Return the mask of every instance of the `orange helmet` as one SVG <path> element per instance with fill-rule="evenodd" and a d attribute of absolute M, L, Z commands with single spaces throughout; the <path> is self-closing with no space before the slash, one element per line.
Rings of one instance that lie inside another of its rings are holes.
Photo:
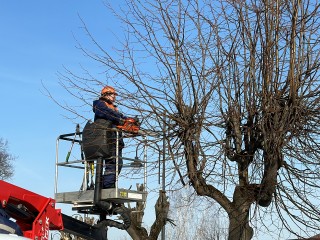
<path fill-rule="evenodd" d="M 114 94 L 116 95 L 116 92 L 114 88 L 110 86 L 106 86 L 102 89 L 101 94 L 101 95 Z"/>

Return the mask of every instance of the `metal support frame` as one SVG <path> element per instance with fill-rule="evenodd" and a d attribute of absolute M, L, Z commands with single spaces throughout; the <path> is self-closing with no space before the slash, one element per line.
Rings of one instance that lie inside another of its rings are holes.
<path fill-rule="evenodd" d="M 65 192 L 59 192 L 58 185 L 59 176 L 58 167 L 65 167 L 76 168 L 84 170 L 84 181 L 86 181 L 87 162 L 86 159 L 70 161 L 59 160 L 59 144 L 61 140 L 72 141 L 78 144 L 82 144 L 81 137 L 82 132 L 78 132 L 80 140 L 74 140 L 75 133 L 71 133 L 60 135 L 57 139 L 56 147 L 55 188 L 55 198 L 57 202 L 62 203 L 73 204 L 73 209 L 78 209 L 78 212 L 83 213 L 87 212 L 93 214 L 99 214 L 99 208 L 93 206 L 102 200 L 103 202 L 109 201 L 118 204 L 122 204 L 126 202 L 146 202 L 147 191 L 136 191 L 119 188 L 119 173 L 118 175 L 120 155 L 119 154 L 119 139 L 120 135 L 118 129 L 111 129 L 116 132 L 116 156 L 112 156 L 116 159 L 116 179 L 115 188 L 107 189 L 101 189 L 102 185 L 96 186 L 100 189 L 88 190 L 83 182 L 81 191 Z M 143 168 L 143 183 L 146 190 L 147 184 L 147 139 L 145 134 L 141 133 L 141 134 L 126 135 L 126 137 L 142 137 L 142 143 L 144 144 L 143 151 L 143 160 L 139 160 Z M 133 163 L 137 162 L 137 157 L 133 158 L 121 157 L 122 159 Z M 102 172 L 102 169 L 97 169 L 97 165 L 98 159 L 94 160 L 88 160 L 95 163 L 96 167 L 96 176 Z M 134 167 L 138 165 L 131 164 L 122 167 Z M 96 183 L 98 181 L 96 177 Z"/>

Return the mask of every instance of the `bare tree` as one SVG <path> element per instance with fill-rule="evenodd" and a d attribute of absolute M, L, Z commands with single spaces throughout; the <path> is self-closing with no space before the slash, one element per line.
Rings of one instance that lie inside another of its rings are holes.
<path fill-rule="evenodd" d="M 144 127 L 160 133 L 165 125 L 167 132 L 165 137 L 171 157 L 171 165 L 167 165 L 168 188 L 177 187 L 177 177 L 182 185 L 191 184 L 198 195 L 215 199 L 229 216 L 229 239 L 251 239 L 254 232 L 251 226 L 250 209 L 256 209 L 251 216 L 263 225 L 263 219 L 258 219 L 263 212 L 277 216 L 282 225 L 278 231 L 286 229 L 298 236 L 313 231 L 319 231 L 319 200 L 318 187 L 320 178 L 319 171 L 319 99 L 319 47 L 320 21 L 318 1 L 299 0 L 295 1 L 234 1 L 138 1 L 128 0 L 122 11 L 113 12 L 122 21 L 126 34 L 122 46 L 111 53 L 102 48 L 84 25 L 84 29 L 97 49 L 97 53 L 79 45 L 82 51 L 105 68 L 109 79 L 121 92 L 122 99 L 127 108 L 139 111 L 145 119 Z M 90 75 L 79 77 L 70 72 L 62 77 L 65 88 L 73 87 L 94 94 L 96 86 L 103 83 Z M 87 103 L 86 96 L 70 93 Z"/>
<path fill-rule="evenodd" d="M 8 152 L 8 142 L 2 138 L 0 138 L 0 166 L 1 164 L 0 173 L 0 180 L 9 179 L 13 176 L 14 172 L 12 162 L 15 158 L 13 155 Z"/>

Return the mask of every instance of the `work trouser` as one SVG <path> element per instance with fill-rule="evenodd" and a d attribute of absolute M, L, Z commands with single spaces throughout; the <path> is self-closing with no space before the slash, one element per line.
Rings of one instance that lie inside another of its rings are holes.
<path fill-rule="evenodd" d="M 116 177 L 116 166 L 117 168 L 116 161 L 116 157 L 111 157 L 113 158 L 105 159 L 104 163 L 105 167 L 103 177 L 103 188 L 111 188 L 115 187 Z M 119 149 L 118 164 L 118 174 L 120 174 L 122 167 L 123 163 L 122 156 L 122 150 Z M 112 155 L 115 156 L 117 155 Z"/>
<path fill-rule="evenodd" d="M 118 140 L 116 131 L 114 131 L 115 127 L 111 122 L 104 119 L 97 119 L 94 123 L 88 122 L 85 127 L 83 131 L 83 149 L 87 160 L 92 160 L 100 158 L 104 159 L 104 163 L 105 169 L 102 180 L 102 188 L 110 188 L 114 187 L 116 180 L 116 157 L 117 151 L 116 146 L 118 141 L 119 150 L 118 159 L 118 174 L 120 174 L 123 162 L 121 157 L 122 155 L 122 148 L 124 147 L 124 143 L 122 137 L 122 133 L 118 131 Z"/>

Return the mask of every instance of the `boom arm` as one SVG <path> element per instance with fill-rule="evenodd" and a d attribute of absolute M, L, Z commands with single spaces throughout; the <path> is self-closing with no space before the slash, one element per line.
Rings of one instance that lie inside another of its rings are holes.
<path fill-rule="evenodd" d="M 60 209 L 55 209 L 55 200 L 50 198 L 45 197 L 35 193 L 11 184 L 4 181 L 0 180 L 0 199 L 2 206 L 10 217 L 14 218 L 22 230 L 25 237 L 37 240 L 49 240 L 49 230 L 60 230 L 84 237 L 87 239 L 98 240 L 106 240 L 106 229 L 90 225 L 62 214 Z M 82 229 L 85 231 L 78 232 Z"/>
<path fill-rule="evenodd" d="M 24 236 L 33 239 L 41 239 L 45 240 L 49 239 L 49 230 L 62 230 L 63 228 L 62 218 L 60 209 L 55 209 L 55 200 L 48 198 L 11 184 L 4 181 L 0 180 L 0 197 L 1 203 L 3 207 L 10 217 L 16 219 L 16 222 L 20 227 L 23 232 Z"/>

